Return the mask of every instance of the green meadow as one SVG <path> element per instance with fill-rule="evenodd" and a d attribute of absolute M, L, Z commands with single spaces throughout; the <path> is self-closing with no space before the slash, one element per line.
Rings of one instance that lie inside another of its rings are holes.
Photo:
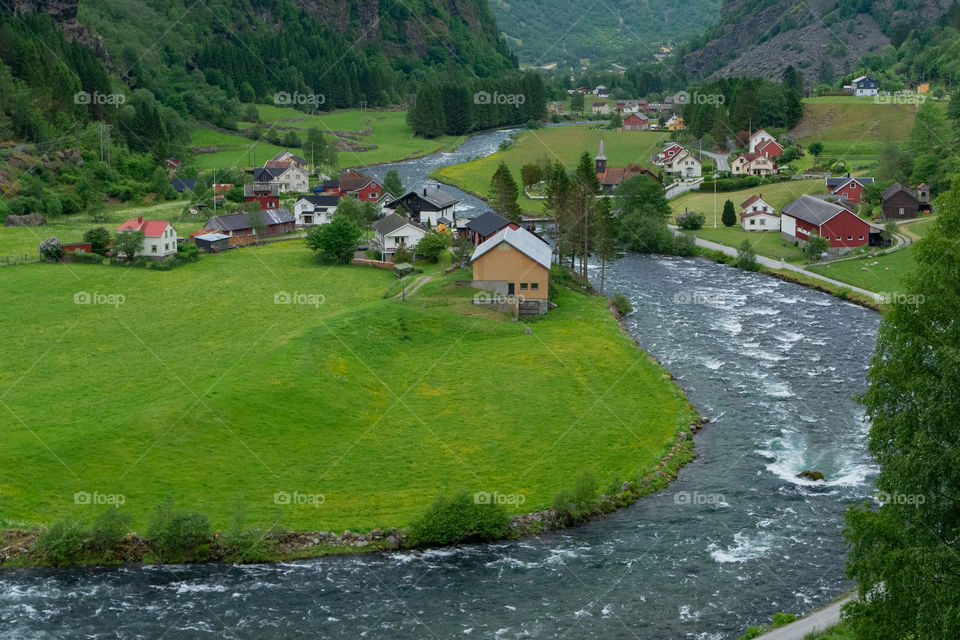
<path fill-rule="evenodd" d="M 436 493 L 460 488 L 525 496 L 517 512 L 545 507 L 582 469 L 592 470 L 602 487 L 647 473 L 672 445 L 677 431 L 694 417 L 684 395 L 654 361 L 638 350 L 612 319 L 603 299 L 563 290 L 549 316 L 520 324 L 469 304 L 469 290 L 450 283 L 470 276 L 459 272 L 430 282 L 405 302 L 383 294 L 395 281 L 390 272 L 360 267 L 319 265 L 299 242 L 287 242 L 211 256 L 167 272 L 85 264 L 35 264 L 0 268 L 2 361 L 0 369 L 0 411 L 5 429 L 0 458 L 0 527 L 35 527 L 71 514 L 89 520 L 104 507 L 77 503 L 75 495 L 101 501 L 121 500 L 141 532 L 152 510 L 168 495 L 182 508 L 207 513 L 216 528 L 227 528 L 237 500 L 246 506 L 249 526 L 312 530 L 357 530 L 406 525 L 423 512 Z"/>

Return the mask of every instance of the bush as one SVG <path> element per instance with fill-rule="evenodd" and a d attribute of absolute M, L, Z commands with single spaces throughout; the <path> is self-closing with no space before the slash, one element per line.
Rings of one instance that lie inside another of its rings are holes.
<path fill-rule="evenodd" d="M 32 550 L 35 554 L 47 562 L 55 566 L 67 564 L 77 560 L 82 554 L 86 536 L 83 524 L 75 518 L 66 518 L 55 522 L 41 533 L 34 543 Z"/>
<path fill-rule="evenodd" d="M 477 502 L 474 497 L 464 489 L 451 496 L 440 495 L 436 498 L 423 516 L 411 525 L 408 536 L 411 543 L 415 545 L 444 545 L 458 543 L 490 541 L 504 537 L 508 530 L 510 519 L 504 505 Z"/>
<path fill-rule="evenodd" d="M 382 253 L 380 250 L 371 248 L 365 251 L 366 258 L 372 260 L 382 260 Z"/>
<path fill-rule="evenodd" d="M 796 620 L 797 616 L 794 614 L 778 612 L 773 615 L 772 622 L 774 627 L 777 628 L 784 626 L 793 622 Z"/>
<path fill-rule="evenodd" d="M 129 532 L 133 522 L 132 515 L 120 512 L 116 506 L 112 506 L 99 516 L 93 523 L 90 533 L 90 545 L 93 550 L 100 552 L 104 552 L 112 548 L 121 541 L 124 536 Z"/>
<path fill-rule="evenodd" d="M 614 307 L 621 316 L 625 315 L 633 311 L 632 305 L 627 297 L 619 293 L 613 294 L 613 296 L 611 301 Z"/>
<path fill-rule="evenodd" d="M 55 237 L 49 237 L 42 241 L 38 247 L 38 251 L 42 258 L 48 261 L 57 261 L 62 257 L 64 252 L 61 242 Z"/>
<path fill-rule="evenodd" d="M 676 223 L 681 229 L 688 230 L 697 230 L 702 228 L 705 220 L 704 214 L 693 211 L 686 211 L 676 216 Z"/>
<path fill-rule="evenodd" d="M 401 263 L 410 262 L 413 258 L 413 253 L 405 246 L 401 246 L 394 251 L 393 256 L 393 263 Z"/>
<path fill-rule="evenodd" d="M 691 234 L 674 235 L 672 254 L 679 256 L 693 256 L 696 252 L 696 244 L 694 236 Z"/>
<path fill-rule="evenodd" d="M 535 119 L 530 119 L 526 125 L 528 129 L 535 130 L 543 128 L 543 124 L 541 120 Z"/>
<path fill-rule="evenodd" d="M 104 258 L 102 255 L 95 253 L 89 253 L 76 252 L 65 254 L 69 262 L 85 264 L 103 264 Z"/>
<path fill-rule="evenodd" d="M 552 507 L 558 514 L 575 520 L 590 513 L 596 506 L 598 494 L 598 483 L 592 472 L 584 470 L 577 475 L 572 489 L 562 489 L 555 494 L 552 503 Z"/>
<path fill-rule="evenodd" d="M 748 239 L 744 239 L 738 248 L 738 252 L 734 265 L 740 268 L 752 271 L 758 271 L 760 268 L 753 246 Z"/>
<path fill-rule="evenodd" d="M 157 553 L 164 558 L 175 558 L 182 555 L 186 555 L 195 550 L 210 537 L 211 528 L 209 520 L 205 515 L 199 513 L 181 512 L 175 511 L 172 499 L 167 499 L 158 506 L 150 523 L 147 531 L 147 535 Z"/>

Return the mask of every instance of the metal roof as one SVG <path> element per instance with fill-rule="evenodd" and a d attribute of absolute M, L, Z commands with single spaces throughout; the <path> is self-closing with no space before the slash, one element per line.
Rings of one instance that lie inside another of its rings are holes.
<path fill-rule="evenodd" d="M 820 226 L 842 212 L 849 210 L 839 205 L 805 194 L 803 194 L 796 199 L 781 208 L 782 213 L 815 225 Z"/>
<path fill-rule="evenodd" d="M 379 219 L 373 223 L 372 227 L 374 231 L 385 236 L 390 234 L 406 225 L 410 225 L 418 229 L 425 230 L 422 226 L 398 214 L 394 213 Z"/>
<path fill-rule="evenodd" d="M 552 250 L 548 244 L 532 233 L 522 228 L 514 229 L 506 227 L 479 245 L 475 250 L 470 261 L 476 260 L 503 242 L 507 243 L 548 270 L 550 269 Z"/>
<path fill-rule="evenodd" d="M 466 225 L 466 228 L 476 232 L 482 236 L 489 236 L 508 225 L 510 221 L 502 216 L 492 211 L 488 211 L 475 218 L 471 219 Z"/>

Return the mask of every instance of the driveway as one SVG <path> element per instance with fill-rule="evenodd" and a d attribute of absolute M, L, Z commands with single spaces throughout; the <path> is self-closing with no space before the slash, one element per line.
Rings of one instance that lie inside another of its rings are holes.
<path fill-rule="evenodd" d="M 729 153 L 724 154 L 706 151 L 702 151 L 703 154 L 713 159 L 716 165 L 717 170 L 729 172 L 730 171 L 729 160 Z"/>

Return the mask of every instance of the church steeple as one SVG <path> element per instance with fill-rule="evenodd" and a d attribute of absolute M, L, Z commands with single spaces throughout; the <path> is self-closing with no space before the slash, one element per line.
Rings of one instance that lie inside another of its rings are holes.
<path fill-rule="evenodd" d="M 604 146 L 603 141 L 601 138 L 598 154 L 595 159 L 595 171 L 597 174 L 601 174 L 605 172 L 606 168 L 606 158 L 604 152 Z"/>

